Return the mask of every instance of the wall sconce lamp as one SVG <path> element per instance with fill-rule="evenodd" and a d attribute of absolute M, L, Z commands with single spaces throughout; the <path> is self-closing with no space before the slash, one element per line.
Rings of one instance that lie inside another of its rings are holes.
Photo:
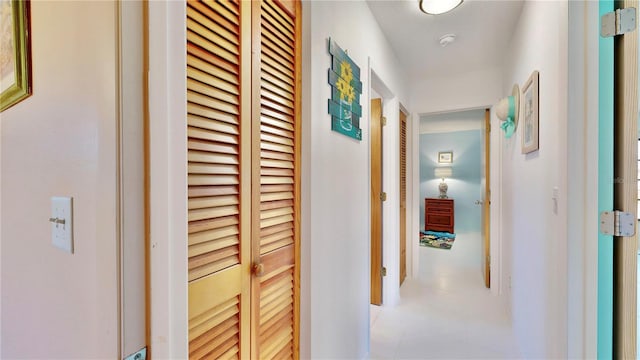
<path fill-rule="evenodd" d="M 441 178 L 442 182 L 440 183 L 438 187 L 439 191 L 439 198 L 448 198 L 447 194 L 448 186 L 445 181 L 445 178 L 447 178 L 451 177 L 453 173 L 451 167 L 438 167 L 436 168 L 435 169 L 434 174 L 436 178 Z"/>
<path fill-rule="evenodd" d="M 443 14 L 452 10 L 460 5 L 464 0 L 419 0 L 419 6 L 420 10 L 426 14 L 435 15 Z"/>
<path fill-rule="evenodd" d="M 504 98 L 495 106 L 495 111 L 498 118 L 503 122 L 501 126 L 506 138 L 510 138 L 517 128 L 518 122 L 520 101 L 519 96 L 520 91 L 518 85 L 514 84 L 512 91 L 512 95 Z"/>

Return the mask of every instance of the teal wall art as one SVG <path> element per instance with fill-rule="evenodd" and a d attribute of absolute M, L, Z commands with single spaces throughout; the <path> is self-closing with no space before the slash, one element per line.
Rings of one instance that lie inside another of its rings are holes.
<path fill-rule="evenodd" d="M 360 80 L 360 69 L 352 60 L 343 49 L 341 49 L 330 37 L 328 40 L 328 50 L 332 58 L 331 67 L 328 71 L 328 81 L 331 86 L 331 97 L 328 101 L 328 112 L 331 116 L 332 130 L 348 136 L 358 140 L 362 140 L 362 131 L 360 127 L 360 119 L 362 115 L 362 108 L 359 101 L 362 90 L 362 83 Z"/>

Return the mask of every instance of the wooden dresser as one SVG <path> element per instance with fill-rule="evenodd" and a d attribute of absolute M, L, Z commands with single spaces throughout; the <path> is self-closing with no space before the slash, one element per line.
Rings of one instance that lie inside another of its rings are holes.
<path fill-rule="evenodd" d="M 425 198 L 425 231 L 429 230 L 436 231 L 454 233 L 454 199 L 429 198 Z"/>

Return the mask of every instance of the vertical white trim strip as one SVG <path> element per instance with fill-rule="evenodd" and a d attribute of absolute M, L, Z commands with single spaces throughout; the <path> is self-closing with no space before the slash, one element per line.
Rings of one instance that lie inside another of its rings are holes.
<path fill-rule="evenodd" d="M 115 157 L 116 166 L 115 207 L 116 214 L 115 219 L 116 250 L 117 294 L 117 312 L 118 316 L 117 323 L 117 352 L 119 360 L 123 357 L 124 331 L 124 314 L 123 310 L 124 302 L 123 289 L 124 283 L 123 274 L 123 229 L 122 224 L 123 220 L 122 197 L 122 134 L 123 102 L 122 96 L 123 90 L 122 67 L 122 15 L 120 2 L 114 2 L 116 18 L 116 47 L 115 51 L 116 57 L 116 78 L 115 97 L 116 107 L 115 112 L 116 116 L 115 143 L 115 148 L 116 152 Z"/>
<path fill-rule="evenodd" d="M 141 1 L 117 2 L 117 51 L 117 84 L 118 120 L 116 132 L 117 190 L 116 218 L 118 242 L 119 300 L 120 358 L 124 358 L 146 346 L 146 286 L 145 231 L 144 146 L 144 78 L 142 73 L 144 66 L 144 16 L 143 11 L 145 4 Z"/>
<path fill-rule="evenodd" d="M 596 211 L 598 202 L 598 88 L 599 6 L 598 2 L 569 2 L 568 11 L 569 28 L 568 51 L 568 62 L 573 65 L 568 68 L 568 129 L 567 138 L 568 152 L 567 157 L 568 161 L 567 214 L 568 245 L 567 264 L 568 275 L 567 304 L 567 354 L 569 358 L 597 358 L 597 304 L 598 274 L 598 221 Z"/>
<path fill-rule="evenodd" d="M 186 148 L 186 6 L 184 2 L 149 1 L 149 81 L 148 85 L 149 107 L 150 234 L 151 328 L 151 350 L 154 358 L 188 358 L 187 247 L 187 157 Z"/>

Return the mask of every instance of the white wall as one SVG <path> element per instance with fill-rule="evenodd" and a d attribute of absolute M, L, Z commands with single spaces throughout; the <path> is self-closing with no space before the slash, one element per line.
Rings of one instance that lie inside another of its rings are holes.
<path fill-rule="evenodd" d="M 485 108 L 495 103 L 504 96 L 502 85 L 503 74 L 500 66 L 483 70 L 440 77 L 431 77 L 414 81 L 411 86 L 411 101 L 414 113 L 421 114 L 430 114 L 481 108 Z"/>
<path fill-rule="evenodd" d="M 385 236 L 387 240 L 393 235 L 397 246 L 397 212 L 388 211 L 387 207 L 397 209 L 398 205 L 397 159 L 398 151 L 398 101 L 407 107 L 405 83 L 400 66 L 384 36 L 379 29 L 365 2 L 303 2 L 303 11 L 305 15 L 304 50 L 305 65 L 303 83 L 305 93 L 303 132 L 303 157 L 308 164 L 303 168 L 302 282 L 302 309 L 309 308 L 310 316 L 302 325 L 303 340 L 308 337 L 311 345 L 306 349 L 303 341 L 301 357 L 326 358 L 363 358 L 368 353 L 369 339 L 369 183 L 369 76 L 368 63 L 395 96 L 385 111 L 388 121 L 383 139 L 385 146 L 385 189 L 390 195 L 385 207 Z M 361 122 L 363 133 L 362 141 L 356 141 L 331 130 L 326 103 L 331 94 L 326 75 L 331 60 L 327 50 L 327 40 L 331 36 L 352 58 L 361 69 L 363 117 Z M 389 271 L 388 279 L 397 280 L 397 255 L 385 253 L 385 263 Z"/>
<path fill-rule="evenodd" d="M 33 95 L 2 113 L 0 122 L 2 231 L 1 235 L 2 279 L 2 358 L 118 358 L 118 284 L 116 236 L 116 53 L 117 39 L 116 4 L 112 2 L 39 2 L 31 2 L 31 14 Z M 75 254 L 68 254 L 50 245 L 50 197 L 58 195 L 74 197 L 74 226 Z"/>
<path fill-rule="evenodd" d="M 506 275 L 511 277 L 511 292 L 513 329 L 523 355 L 528 358 L 565 358 L 567 354 L 567 214 L 566 206 L 567 182 L 567 65 L 568 7 L 567 2 L 530 1 L 525 3 L 518 25 L 510 44 L 504 76 L 503 92 L 509 92 L 513 84 L 517 83 L 522 87 L 534 69 L 540 71 L 539 126 L 540 151 L 525 155 L 521 154 L 521 126 L 512 138 L 503 142 L 502 187 L 503 238 L 507 256 L 511 261 L 505 269 Z M 555 210 L 552 195 L 554 187 L 559 189 L 559 199 Z"/>

